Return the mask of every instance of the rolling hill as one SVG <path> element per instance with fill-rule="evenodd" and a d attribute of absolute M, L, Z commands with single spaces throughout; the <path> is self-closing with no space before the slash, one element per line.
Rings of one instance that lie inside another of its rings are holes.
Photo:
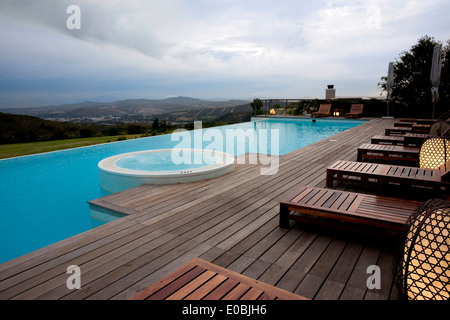
<path fill-rule="evenodd" d="M 213 121 L 217 118 L 222 117 L 230 113 L 248 113 L 252 111 L 249 101 L 241 100 L 215 101 L 210 101 L 186 97 L 176 97 L 159 100 L 139 99 L 131 99 L 104 103 L 96 102 L 86 102 L 75 104 L 69 104 L 54 106 L 48 106 L 33 108 L 13 108 L 1 109 L 0 111 L 6 113 L 15 114 L 28 115 L 50 120 L 63 121 L 78 123 L 104 123 L 139 122 L 144 123 L 152 121 L 156 118 L 175 124 L 180 124 L 194 121 L 192 120 Z"/>

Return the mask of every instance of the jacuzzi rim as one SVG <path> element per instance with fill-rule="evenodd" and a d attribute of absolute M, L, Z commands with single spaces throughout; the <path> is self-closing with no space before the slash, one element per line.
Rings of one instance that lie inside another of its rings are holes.
<path fill-rule="evenodd" d="M 186 148 L 195 152 L 210 153 L 214 152 L 217 156 L 221 156 L 225 159 L 225 163 L 212 164 L 197 168 L 181 170 L 165 171 L 156 171 L 136 170 L 123 168 L 116 165 L 117 161 L 124 158 L 135 155 L 149 153 L 187 150 L 182 148 L 173 148 L 169 149 L 160 149 L 139 151 L 120 154 L 103 159 L 98 164 L 99 170 L 116 175 L 139 177 L 149 177 L 162 178 L 167 177 L 169 178 L 178 176 L 194 176 L 208 173 L 212 173 L 234 165 L 235 157 L 231 154 L 215 150 L 204 149 Z"/>

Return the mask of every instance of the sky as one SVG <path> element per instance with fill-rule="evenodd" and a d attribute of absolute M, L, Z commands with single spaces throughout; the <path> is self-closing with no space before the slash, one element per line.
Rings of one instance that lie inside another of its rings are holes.
<path fill-rule="evenodd" d="M 422 37 L 427 35 L 445 43 L 450 39 L 450 1 L 446 0 L 317 0 L 123 0 L 0 0 L 0 108 L 17 107 L 31 107 L 90 101 L 106 102 L 122 99 L 161 99 L 177 96 L 186 96 L 203 99 L 304 98 L 324 98 L 327 85 L 334 84 L 337 97 L 381 97 L 377 85 L 382 76 L 386 76 L 389 62 L 398 60 L 401 53 L 408 50 Z"/>

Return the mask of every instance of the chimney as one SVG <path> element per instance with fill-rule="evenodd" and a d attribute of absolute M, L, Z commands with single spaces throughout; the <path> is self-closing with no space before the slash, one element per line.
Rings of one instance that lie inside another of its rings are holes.
<path fill-rule="evenodd" d="M 334 89 L 334 85 L 328 85 L 326 91 L 326 95 L 325 99 L 327 100 L 334 99 L 335 97 L 335 95 L 336 89 Z"/>

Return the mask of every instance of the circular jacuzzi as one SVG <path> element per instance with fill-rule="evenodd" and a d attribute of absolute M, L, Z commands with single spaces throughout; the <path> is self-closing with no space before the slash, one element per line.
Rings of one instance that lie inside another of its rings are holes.
<path fill-rule="evenodd" d="M 145 184 L 171 184 L 193 182 L 217 177 L 230 172 L 234 169 L 235 158 L 230 154 L 212 150 L 200 149 L 160 149 L 135 152 L 122 154 L 107 158 L 98 163 L 99 170 L 100 186 L 105 190 L 112 193 L 118 192 Z"/>

